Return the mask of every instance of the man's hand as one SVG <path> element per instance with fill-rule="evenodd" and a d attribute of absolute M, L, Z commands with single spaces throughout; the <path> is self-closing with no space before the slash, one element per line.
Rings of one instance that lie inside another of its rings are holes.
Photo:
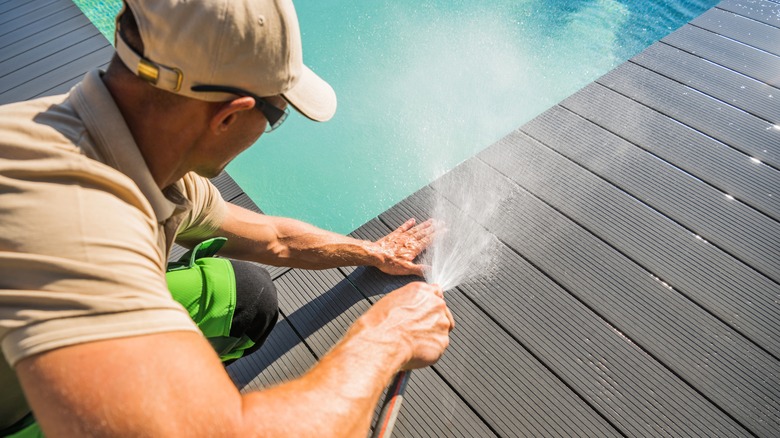
<path fill-rule="evenodd" d="M 449 331 L 455 326 L 439 287 L 417 282 L 400 288 L 380 300 L 351 327 L 346 337 L 303 376 L 263 391 L 240 394 L 224 370 L 212 348 L 202 336 L 193 332 L 170 332 L 82 343 L 53 350 L 21 360 L 15 368 L 28 400 L 46 436 L 179 436 L 185 431 L 187 436 L 366 436 L 377 401 L 395 372 L 429 365 L 438 360 L 449 343 Z"/>
<path fill-rule="evenodd" d="M 412 275 L 423 276 L 425 267 L 412 261 L 431 243 L 436 231 L 435 223 L 432 219 L 416 225 L 415 219 L 410 219 L 387 236 L 380 239 L 375 243 L 379 246 L 382 257 L 376 267 L 386 273 L 394 275 Z"/>
<path fill-rule="evenodd" d="M 443 292 L 439 286 L 420 282 L 413 282 L 392 292 L 376 303 L 350 330 L 360 332 L 359 337 L 368 340 L 371 344 L 391 346 L 398 351 L 405 351 L 405 360 L 400 367 L 405 370 L 425 367 L 434 363 L 439 359 L 449 344 L 449 333 L 455 326 L 454 319 L 443 298 Z"/>

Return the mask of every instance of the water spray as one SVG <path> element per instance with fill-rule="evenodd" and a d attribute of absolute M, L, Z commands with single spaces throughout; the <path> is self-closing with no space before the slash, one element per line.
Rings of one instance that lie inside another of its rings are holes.
<path fill-rule="evenodd" d="M 445 293 L 465 282 L 488 279 L 497 270 L 496 255 L 500 244 L 497 238 L 484 228 L 508 194 L 499 191 L 484 178 L 474 172 L 463 173 L 461 168 L 456 181 L 451 174 L 447 181 L 439 181 L 436 186 L 437 192 L 432 216 L 436 219 L 436 234 L 430 245 L 420 257 L 420 263 L 428 267 L 425 272 L 425 280 L 430 284 L 438 284 Z M 412 371 L 401 371 L 394 378 L 387 391 L 372 438 L 390 437 L 403 401 L 405 389 Z"/>

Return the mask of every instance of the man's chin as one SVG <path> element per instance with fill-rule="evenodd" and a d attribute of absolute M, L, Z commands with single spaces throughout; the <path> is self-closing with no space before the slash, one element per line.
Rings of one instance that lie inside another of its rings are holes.
<path fill-rule="evenodd" d="M 219 175 L 223 171 L 226 166 L 226 164 L 216 168 L 203 168 L 194 170 L 197 175 L 207 178 L 213 178 Z"/>

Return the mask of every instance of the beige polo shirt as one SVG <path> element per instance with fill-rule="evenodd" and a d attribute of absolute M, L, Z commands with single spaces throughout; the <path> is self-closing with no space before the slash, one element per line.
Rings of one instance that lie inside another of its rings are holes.
<path fill-rule="evenodd" d="M 11 367 L 22 358 L 64 346 L 105 339 L 178 330 L 198 331 L 185 310 L 170 297 L 164 275 L 168 251 L 177 233 L 193 239 L 215 231 L 226 215 L 226 204 L 208 179 L 191 174 L 162 191 L 157 187 L 115 103 L 102 82 L 98 71 L 93 71 L 68 94 L 0 107 L 0 341 L 5 359 L 0 366 L 0 428 L 22 396 Z"/>

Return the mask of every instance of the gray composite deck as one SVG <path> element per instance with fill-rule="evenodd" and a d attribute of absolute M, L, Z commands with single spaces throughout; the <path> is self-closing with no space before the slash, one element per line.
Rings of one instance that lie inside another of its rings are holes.
<path fill-rule="evenodd" d="M 446 294 L 458 325 L 446 355 L 435 366 L 413 373 L 395 432 L 397 436 L 509 436 L 532 435 L 585 436 L 780 436 L 780 113 L 780 2 L 765 0 L 726 0 L 355 231 L 354 237 L 377 239 L 410 217 L 428 218 L 433 200 L 449 194 L 447 188 L 476 175 L 490 188 L 508 194 L 495 214 L 480 223 L 500 240 L 499 269 L 489 281 L 467 283 Z M 229 374 L 243 391 L 261 388 L 302 374 L 339 339 L 351 322 L 381 296 L 411 279 L 388 277 L 369 267 L 315 271 L 271 269 L 279 290 L 282 317 L 263 350 L 228 367 Z M 0 0 L 0 103 L 65 91 L 87 70 L 106 64 L 112 47 L 68 0 Z M 250 208 L 258 208 L 225 173 L 215 180 L 225 198 Z"/>

